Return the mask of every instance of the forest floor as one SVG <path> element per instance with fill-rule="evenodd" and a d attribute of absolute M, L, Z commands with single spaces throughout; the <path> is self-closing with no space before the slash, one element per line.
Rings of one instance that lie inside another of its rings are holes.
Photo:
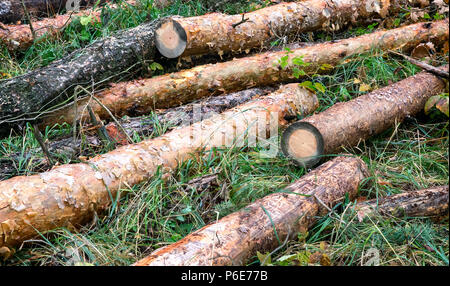
<path fill-rule="evenodd" d="M 281 153 L 275 158 L 260 158 L 258 146 L 226 149 L 213 149 L 203 159 L 186 161 L 169 177 L 158 174 L 141 184 L 121 189 L 122 197 L 109 210 L 81 229 L 60 228 L 43 234 L 35 240 L 25 242 L 14 255 L 0 265 L 128 265 L 147 255 L 155 249 L 177 241 L 191 232 L 250 203 L 259 198 L 283 188 L 302 176 L 307 171 L 289 162 Z M 354 202 L 346 200 L 308 231 L 298 233 L 297 239 L 288 242 L 273 253 L 258 253 L 250 264 L 297 265 L 365 265 L 378 256 L 380 265 L 449 265 L 449 227 L 448 218 L 443 221 L 435 221 L 425 218 L 376 217 L 360 222 L 350 207 Z M 373 198 L 440 185 L 449 184 L 449 121 L 446 115 L 434 110 L 428 114 L 408 119 L 381 134 L 345 151 L 360 157 L 368 164 L 371 174 L 367 184 L 361 187 L 359 200 Z M 161 10 L 153 7 L 150 0 L 139 0 L 137 6 L 120 5 L 119 9 L 109 11 L 108 20 L 98 24 L 76 20 L 66 27 L 60 38 L 36 43 L 24 52 L 13 54 L 0 46 L 0 79 L 16 76 L 49 63 L 69 53 L 117 30 L 136 26 L 145 21 L 168 15 L 194 16 L 208 13 L 200 0 L 193 0 L 187 3 L 177 2 Z M 322 84 L 317 92 L 321 105 L 319 111 L 327 109 L 337 102 L 345 101 L 418 73 L 420 69 L 401 58 L 379 51 L 372 51 L 337 67 L 330 75 L 314 75 L 308 80 Z M 46 157 L 41 151 L 30 155 L 29 150 L 40 148 L 33 134 L 33 126 L 27 125 L 25 129 L 0 140 L 0 160 L 16 156 L 15 169 L 4 177 L 32 174 L 45 170 L 45 166 L 35 165 Z M 427 21 L 449 17 L 430 7 L 412 17 L 412 12 L 407 9 L 393 18 L 359 27 L 352 27 L 341 33 L 316 32 L 299 35 L 296 41 L 317 42 L 346 38 L 372 32 L 379 28 L 392 28 L 417 21 Z M 244 3 L 222 5 L 217 9 L 226 13 L 242 13 L 269 5 L 269 1 L 241 1 Z M 72 132 L 72 126 L 65 124 L 46 128 L 44 135 L 45 141 Z M 435 66 L 448 63 L 448 47 L 443 51 L 438 48 L 432 59 Z M 171 126 L 159 125 L 156 121 L 154 137 L 170 130 Z M 209 175 L 214 179 L 203 185 L 194 184 L 192 180 Z M 90 150 L 88 145 L 84 153 L 92 155 L 108 152 L 107 148 Z M 289 42 L 281 37 L 272 44 L 281 47 Z M 67 158 L 58 158 L 60 164 L 79 161 Z M 147 139 L 135 136 L 135 142 Z"/>

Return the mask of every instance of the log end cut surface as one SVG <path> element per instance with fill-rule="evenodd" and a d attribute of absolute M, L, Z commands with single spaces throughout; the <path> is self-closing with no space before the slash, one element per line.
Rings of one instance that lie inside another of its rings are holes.
<path fill-rule="evenodd" d="M 296 122 L 288 127 L 282 136 L 281 147 L 285 156 L 291 159 L 300 166 L 309 167 L 318 163 L 323 152 L 323 147 L 324 145 L 322 136 L 318 130 L 315 127 L 308 123 L 302 122 Z"/>
<path fill-rule="evenodd" d="M 187 36 L 185 31 L 181 25 L 175 21 L 169 20 L 162 23 L 155 33 L 156 46 L 159 52 L 164 56 L 168 58 L 175 58 L 180 56 L 184 51 L 186 47 L 187 43 Z"/>

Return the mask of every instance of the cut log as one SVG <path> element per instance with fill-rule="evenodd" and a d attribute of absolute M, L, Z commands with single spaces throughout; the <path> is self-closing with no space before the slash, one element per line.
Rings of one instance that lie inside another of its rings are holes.
<path fill-rule="evenodd" d="M 271 137 L 277 137 L 278 127 L 287 123 L 284 118 L 295 116 L 299 113 L 305 115 L 314 111 L 318 106 L 318 100 L 315 95 L 296 84 L 291 84 L 282 87 L 268 96 L 239 106 L 231 110 L 186 127 L 177 129 L 154 139 L 145 140 L 137 144 L 126 145 L 106 154 L 100 155 L 84 163 L 56 166 L 52 170 L 37 175 L 16 177 L 0 182 L 0 246 L 14 246 L 26 239 L 37 235 L 37 231 L 42 232 L 69 224 L 76 226 L 88 222 L 93 216 L 93 211 L 100 213 L 109 207 L 116 196 L 118 190 L 126 185 L 132 186 L 148 179 L 159 170 L 170 172 L 181 162 L 191 158 L 192 154 L 199 154 L 214 147 L 232 146 L 243 137 L 251 137 L 253 133 L 248 132 L 254 126 L 258 126 L 258 136 L 264 138 L 263 134 L 269 133 Z"/>
<path fill-rule="evenodd" d="M 30 15 L 34 17 L 47 17 L 58 13 L 66 9 L 66 1 L 70 6 L 75 1 L 65 0 L 0 0 L 0 22 L 5 23 L 9 23 L 19 21 L 25 19 L 24 16 L 25 14 L 22 2 L 24 3 Z M 103 2 L 106 0 L 79 0 L 79 7 L 85 7 L 90 6 L 98 2 Z"/>
<path fill-rule="evenodd" d="M 343 103 L 337 103 L 323 112 L 311 116 L 293 124 L 287 128 L 281 139 L 281 147 L 285 155 L 298 164 L 306 166 L 313 166 L 324 156 L 337 152 L 343 147 L 349 147 L 357 145 L 360 141 L 365 140 L 376 134 L 380 133 L 392 126 L 397 122 L 401 122 L 408 116 L 412 116 L 422 111 L 428 98 L 445 90 L 445 83 L 442 79 L 428 72 L 421 72 L 414 76 Z M 448 66 L 441 69 L 448 70 Z"/>
<path fill-rule="evenodd" d="M 359 220 L 362 221 L 367 216 L 378 214 L 384 216 L 407 217 L 441 217 L 448 216 L 449 212 L 449 185 L 415 191 L 412 191 L 380 198 L 362 202 L 357 204 L 355 209 L 356 209 Z"/>
<path fill-rule="evenodd" d="M 359 186 L 368 175 L 368 169 L 364 162 L 358 158 L 348 157 L 339 157 L 326 163 L 307 174 L 289 186 L 283 191 L 272 194 L 260 199 L 241 210 L 225 217 L 196 231 L 179 241 L 170 245 L 157 250 L 148 256 L 134 264 L 134 266 L 142 266 L 173 265 L 180 266 L 241 265 L 247 262 L 257 251 L 264 252 L 273 250 L 287 237 L 291 239 L 296 238 L 299 231 L 305 231 L 317 221 L 318 217 L 326 214 L 328 210 L 338 203 L 343 201 L 346 195 L 353 199 L 356 195 Z"/>
<path fill-rule="evenodd" d="M 179 126 L 184 126 L 209 118 L 214 115 L 249 101 L 254 98 L 266 95 L 274 89 L 272 88 L 253 88 L 247 90 L 216 97 L 211 97 L 185 105 L 157 112 L 154 116 L 148 116 L 118 119 L 118 122 L 126 132 L 128 136 L 132 138 L 136 135 L 143 137 L 148 137 L 152 135 L 154 131 L 155 124 L 166 127 L 170 130 Z M 69 158 L 76 158 L 81 155 L 91 157 L 93 153 L 82 152 L 82 146 L 89 146 L 89 152 L 103 147 L 101 140 L 96 134 L 88 134 L 84 139 L 78 138 L 74 141 L 72 136 L 55 138 L 51 139 L 48 145 L 48 149 L 51 154 L 58 157 Z M 16 166 L 19 166 L 19 161 L 28 160 L 33 160 L 35 168 L 28 171 L 32 172 L 48 170 L 49 166 L 47 160 L 43 158 L 42 148 L 36 148 L 26 152 L 9 155 L 7 158 L 2 158 L 0 162 L 0 181 L 9 178 L 17 174 Z M 120 145 L 124 145 L 128 144 L 127 137 L 119 126 L 114 121 L 105 126 L 108 135 Z"/>
<path fill-rule="evenodd" d="M 385 1 L 381 0 L 336 0 L 331 2 L 327 0 L 309 0 L 290 3 L 283 3 L 240 15 L 229 15 L 218 13 L 212 13 L 197 17 L 183 18 L 174 17 L 164 22 L 156 32 L 156 44 L 159 51 L 162 55 L 171 58 L 209 53 L 220 54 L 232 52 L 242 52 L 250 49 L 266 47 L 274 40 L 286 36 L 296 35 L 300 33 L 322 29 L 337 30 L 345 26 L 349 23 L 366 22 L 376 17 L 384 18 L 388 13 L 397 11 L 420 1 L 402 0 Z"/>
<path fill-rule="evenodd" d="M 135 114 L 144 114 L 155 108 L 166 108 L 179 105 L 205 96 L 216 95 L 245 89 L 255 86 L 265 86 L 281 82 L 287 82 L 296 80 L 291 69 L 296 66 L 291 63 L 292 59 L 296 57 L 303 57 L 304 62 L 311 64 L 303 69 L 308 75 L 324 72 L 323 65 L 334 66 L 339 64 L 350 56 L 376 49 L 387 50 L 402 48 L 415 47 L 418 43 L 432 39 L 447 40 L 449 31 L 448 19 L 429 23 L 421 23 L 387 31 L 381 31 L 354 38 L 333 42 L 324 43 L 292 50 L 289 54 L 290 61 L 285 69 L 281 68 L 279 62 L 282 57 L 287 55 L 286 51 L 270 52 L 249 57 L 241 58 L 226 62 L 200 66 L 184 71 L 151 78 L 115 84 L 110 88 L 95 95 L 109 110 L 119 117 L 131 112 Z M 85 107 L 90 98 L 78 100 L 76 113 L 73 105 L 55 112 L 43 119 L 43 125 L 51 125 L 56 123 L 73 122 L 75 114 L 81 119 L 86 117 Z M 101 105 L 93 103 L 92 108 L 102 119 L 110 116 Z"/>
<path fill-rule="evenodd" d="M 146 23 L 132 29 L 119 32 L 115 35 L 97 41 L 85 48 L 77 50 L 65 57 L 46 66 L 17 77 L 0 81 L 0 128 L 7 122 L 19 123 L 26 119 L 32 119 L 42 111 L 63 101 L 70 95 L 76 85 L 89 85 L 102 80 L 116 78 L 122 70 L 132 72 L 142 66 L 135 63 L 152 60 L 156 51 L 154 43 L 154 28 L 158 21 Z"/>

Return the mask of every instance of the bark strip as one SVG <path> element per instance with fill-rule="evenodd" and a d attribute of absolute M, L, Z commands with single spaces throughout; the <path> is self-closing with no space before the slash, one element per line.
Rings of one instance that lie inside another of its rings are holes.
<path fill-rule="evenodd" d="M 356 196 L 360 184 L 368 175 L 368 168 L 362 160 L 352 157 L 338 157 L 326 163 L 307 174 L 289 186 L 283 191 L 272 194 L 260 199 L 241 210 L 231 214 L 194 232 L 177 242 L 157 250 L 148 256 L 134 264 L 134 266 L 185 265 L 193 266 L 226 265 L 243 265 L 258 251 L 263 252 L 272 250 L 278 246 L 280 241 L 284 241 L 288 235 L 290 239 L 296 238 L 298 232 L 309 228 L 316 222 L 319 216 L 325 215 L 328 211 L 322 204 L 326 205 L 331 208 L 344 199 L 347 193 L 351 199 Z"/>
<path fill-rule="evenodd" d="M 402 121 L 408 116 L 413 116 L 422 111 L 427 100 L 432 96 L 443 92 L 445 88 L 445 82 L 439 77 L 427 72 L 421 72 L 416 75 L 346 102 L 337 103 L 324 111 L 301 120 L 288 127 L 282 137 L 282 148 L 285 154 L 299 164 L 308 166 L 316 164 L 321 156 L 339 152 L 341 148 L 355 146 L 362 141 L 382 132 L 397 123 Z M 448 66 L 441 68 L 448 71 Z"/>
<path fill-rule="evenodd" d="M 114 84 L 112 87 L 97 94 L 96 97 L 116 115 L 120 117 L 130 112 L 137 114 L 143 114 L 148 113 L 150 109 L 172 107 L 207 96 L 231 92 L 257 86 L 265 86 L 281 82 L 295 81 L 292 69 L 297 66 L 292 64 L 292 59 L 296 57 L 303 57 L 303 61 L 311 64 L 306 67 L 299 67 L 310 75 L 325 71 L 320 68 L 325 64 L 329 66 L 335 66 L 343 62 L 348 57 L 376 49 L 387 50 L 415 47 L 418 43 L 435 39 L 448 40 L 448 19 L 440 21 L 411 25 L 391 30 L 378 32 L 340 41 L 323 43 L 297 49 L 293 49 L 289 56 L 288 64 L 283 70 L 279 63 L 280 59 L 286 55 L 286 51 L 270 52 L 221 63 L 205 65 L 182 71 L 152 78 Z M 74 106 L 69 106 L 53 113 L 48 117 L 43 119 L 43 124 L 48 125 L 65 122 L 73 122 L 75 113 L 83 119 L 87 114 L 83 111 L 89 98 L 78 100 L 77 112 L 74 112 Z M 100 105 L 93 104 L 92 108 L 102 119 L 109 116 Z"/>
<path fill-rule="evenodd" d="M 385 216 L 406 217 L 439 217 L 448 216 L 449 210 L 449 187 L 447 184 L 446 186 L 442 186 L 408 192 L 376 199 L 365 201 L 357 204 L 356 209 L 359 220 L 362 221 L 364 217 L 377 214 Z"/>
<path fill-rule="evenodd" d="M 256 48 L 261 48 L 267 46 L 275 39 L 286 36 L 298 35 L 303 32 L 314 31 L 322 29 L 336 31 L 350 23 L 366 22 L 374 18 L 384 18 L 390 13 L 395 12 L 419 1 L 397 0 L 309 0 L 290 3 L 282 3 L 240 15 L 228 15 L 220 13 L 211 13 L 201 16 L 185 18 L 174 17 L 162 24 L 156 32 L 156 45 L 161 54 L 169 58 L 210 53 L 220 54 L 232 52 L 241 52 Z"/>
<path fill-rule="evenodd" d="M 70 224 L 76 226 L 88 222 L 93 216 L 93 211 L 100 213 L 109 207 L 115 198 L 119 189 L 127 185 L 131 186 L 149 179 L 160 167 L 163 172 L 169 172 L 194 154 L 200 154 L 214 147 L 232 146 L 246 136 L 251 137 L 254 132 L 248 132 L 255 126 L 261 126 L 257 129 L 259 137 L 267 133 L 271 136 L 277 133 L 279 126 L 287 123 L 284 118 L 295 116 L 299 113 L 305 115 L 314 111 L 318 106 L 318 100 L 315 95 L 296 84 L 291 84 L 282 87 L 268 96 L 239 106 L 231 110 L 186 127 L 177 129 L 154 139 L 145 140 L 140 143 L 123 146 L 111 152 L 98 156 L 84 163 L 58 166 L 49 171 L 37 175 L 16 177 L 0 182 L 0 246 L 14 246 L 26 239 L 37 235 L 37 231 L 42 232 Z"/>

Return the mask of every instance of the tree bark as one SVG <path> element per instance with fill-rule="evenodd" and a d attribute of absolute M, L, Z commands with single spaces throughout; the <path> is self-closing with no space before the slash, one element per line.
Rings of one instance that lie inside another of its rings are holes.
<path fill-rule="evenodd" d="M 350 157 L 338 157 L 326 163 L 307 174 L 289 186 L 283 191 L 272 194 L 260 199 L 246 207 L 242 210 L 231 214 L 192 233 L 180 241 L 155 251 L 148 256 L 134 264 L 134 266 L 181 265 L 197 266 L 240 265 L 244 264 L 258 251 L 262 252 L 274 250 L 287 237 L 291 239 L 296 237 L 299 231 L 305 231 L 317 221 L 318 217 L 325 215 L 328 211 L 326 207 L 331 208 L 339 202 L 343 201 L 346 195 L 353 199 L 356 195 L 359 186 L 368 175 L 367 165 L 361 159 Z"/>
<path fill-rule="evenodd" d="M 288 53 L 286 51 L 274 52 L 269 52 L 249 57 L 241 58 L 226 62 L 200 66 L 187 70 L 152 78 L 114 84 L 112 87 L 95 95 L 111 112 L 120 117 L 128 113 L 139 114 L 144 114 L 155 108 L 165 108 L 180 105 L 187 102 L 207 96 L 231 92 L 257 86 L 265 86 L 281 82 L 287 82 L 296 80 L 292 70 L 295 66 L 292 62 L 292 58 L 301 57 L 309 66 L 300 68 L 310 75 L 325 71 L 320 68 L 324 65 L 331 66 L 337 65 L 351 56 L 377 49 L 386 50 L 413 47 L 423 41 L 434 39 L 445 41 L 448 37 L 448 19 L 429 23 L 421 23 L 387 31 L 381 31 L 354 38 L 333 42 L 323 43 L 293 50 L 289 55 L 288 65 L 283 69 L 279 63 L 280 59 Z M 79 99 L 76 112 L 73 105 L 55 112 L 43 120 L 43 125 L 48 125 L 65 122 L 73 122 L 75 114 L 82 119 L 86 117 L 85 107 L 90 98 Z M 101 118 L 107 118 L 109 115 L 102 106 L 93 103 L 92 108 Z"/>
<path fill-rule="evenodd" d="M 66 2 L 72 3 L 67 0 L 0 0 L 0 22 L 7 23 L 16 22 L 24 19 L 25 12 L 23 8 L 22 1 L 23 1 L 30 15 L 34 17 L 47 17 L 58 13 L 66 9 Z M 98 1 L 94 0 L 80 0 L 80 7 L 85 7 L 93 5 Z M 104 0 L 100 1 L 104 3 Z"/>
<path fill-rule="evenodd" d="M 377 214 L 385 216 L 406 217 L 439 217 L 448 216 L 449 210 L 449 185 L 418 190 L 385 197 L 362 202 L 357 204 L 355 209 L 356 209 L 359 220 L 362 221 L 365 217 Z"/>
<path fill-rule="evenodd" d="M 285 155 L 301 165 L 311 166 L 317 163 L 321 157 L 338 152 L 343 147 L 356 146 L 360 141 L 365 140 L 376 134 L 380 133 L 397 123 L 402 121 L 408 116 L 412 116 L 422 111 L 428 98 L 445 90 L 445 82 L 437 76 L 427 72 L 421 72 L 414 76 L 346 102 L 337 103 L 323 112 L 313 115 L 289 126 L 282 137 L 281 145 Z M 442 69 L 448 70 L 448 65 Z"/>
<path fill-rule="evenodd" d="M 218 13 L 212 13 L 196 17 L 184 18 L 174 17 L 164 22 L 156 32 L 156 45 L 161 54 L 169 58 L 210 53 L 218 54 L 248 51 L 255 48 L 261 48 L 270 44 L 270 42 L 285 36 L 291 36 L 310 31 L 314 31 L 322 29 L 336 31 L 350 23 L 365 22 L 376 17 L 385 18 L 389 13 L 397 11 L 419 1 L 399 0 L 388 1 L 380 0 L 310 0 L 290 3 L 283 3 L 240 15 L 229 15 Z"/>
<path fill-rule="evenodd" d="M 47 108 L 65 100 L 72 92 L 76 85 L 91 85 L 96 82 L 117 77 L 121 71 L 136 71 L 146 61 L 153 59 L 155 54 L 154 37 L 154 29 L 157 22 L 150 22 L 131 29 L 119 32 L 115 35 L 95 42 L 88 47 L 78 50 L 51 64 L 17 77 L 1 81 L 0 86 L 0 126 L 6 123 L 17 124 L 26 119 L 34 119 L 41 112 Z"/>
<path fill-rule="evenodd" d="M 119 123 L 123 128 L 129 137 L 133 138 L 136 135 L 143 137 L 150 137 L 154 132 L 155 124 L 168 127 L 168 130 L 181 126 L 184 126 L 209 118 L 215 114 L 223 112 L 260 96 L 266 95 L 275 89 L 272 88 L 254 88 L 216 97 L 211 97 L 185 105 L 161 111 L 155 113 L 156 116 L 147 116 L 117 119 Z M 72 136 L 68 136 L 51 139 L 48 145 L 49 152 L 57 157 L 76 158 L 81 155 L 91 157 L 93 153 L 87 153 L 82 146 L 89 146 L 89 152 L 102 147 L 102 140 L 95 133 L 89 134 L 83 139 L 77 137 L 74 141 Z M 4 158 L 0 162 L 0 180 L 6 179 L 18 174 L 15 167 L 19 164 L 18 162 L 27 158 L 35 163 L 36 167 L 29 172 L 46 171 L 50 167 L 47 160 L 45 159 L 41 148 L 35 148 L 22 154 L 17 153 Z M 110 138 L 120 145 L 124 145 L 128 144 L 127 137 L 119 126 L 114 121 L 105 126 L 107 132 Z"/>
<path fill-rule="evenodd" d="M 0 182 L 0 246 L 14 246 L 26 239 L 37 235 L 37 231 L 42 232 L 69 224 L 76 226 L 88 222 L 93 216 L 93 211 L 100 213 L 109 207 L 117 195 L 120 188 L 126 185 L 132 186 L 148 179 L 160 169 L 164 172 L 169 172 L 177 167 L 179 163 L 191 158 L 192 154 L 199 154 L 214 147 L 229 147 L 243 138 L 252 127 L 261 122 L 258 132 L 259 137 L 267 133 L 271 135 L 276 134 L 280 125 L 286 124 L 285 117 L 296 116 L 298 112 L 303 116 L 312 112 L 318 107 L 318 100 L 315 95 L 296 84 L 291 84 L 282 87 L 268 96 L 239 106 L 231 110 L 184 128 L 178 129 L 156 138 L 125 146 L 82 163 L 58 166 L 49 171 L 37 175 L 16 177 Z M 253 131 L 248 137 L 252 137 Z"/>

